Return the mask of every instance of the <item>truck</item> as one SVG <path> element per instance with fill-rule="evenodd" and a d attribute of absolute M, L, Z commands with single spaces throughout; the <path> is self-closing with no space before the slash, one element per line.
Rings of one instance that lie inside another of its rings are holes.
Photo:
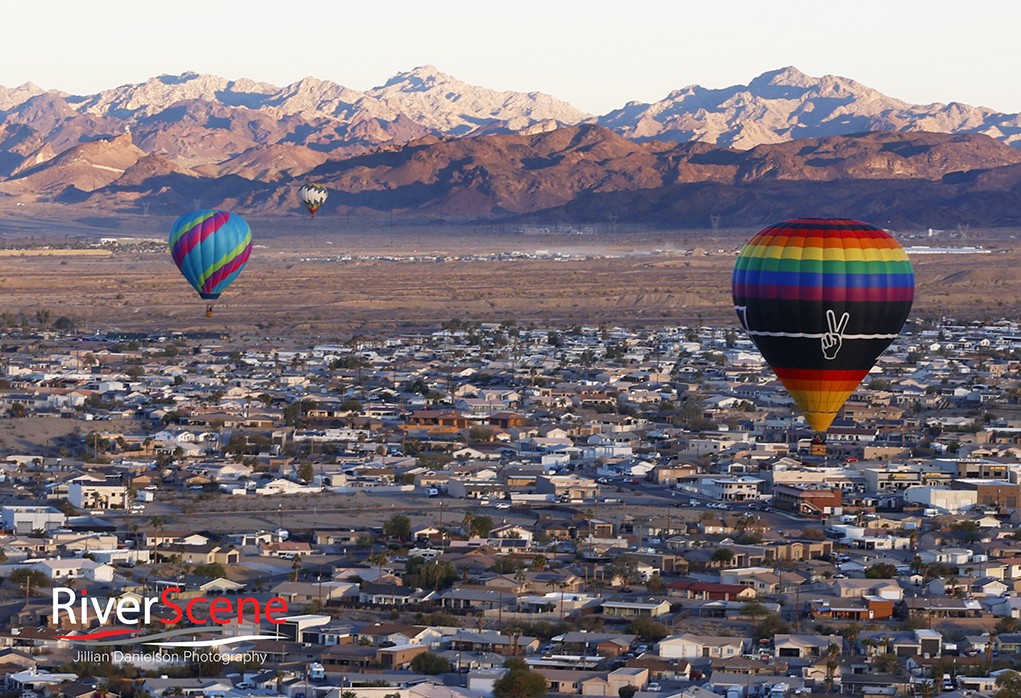
<path fill-rule="evenodd" d="M 436 488 L 427 488 L 426 493 L 427 497 L 433 498 L 439 496 L 439 490 Z"/>

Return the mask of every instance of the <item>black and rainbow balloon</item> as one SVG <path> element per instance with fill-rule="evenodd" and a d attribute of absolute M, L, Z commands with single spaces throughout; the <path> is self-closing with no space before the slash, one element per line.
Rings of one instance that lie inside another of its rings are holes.
<path fill-rule="evenodd" d="M 860 221 L 832 219 L 794 219 L 770 226 L 753 237 L 740 252 L 733 271 L 732 288 L 735 307 L 744 328 L 794 400 L 812 429 L 825 433 L 841 407 L 903 327 L 914 299 L 914 276 L 910 261 L 902 247 L 885 231 Z"/>

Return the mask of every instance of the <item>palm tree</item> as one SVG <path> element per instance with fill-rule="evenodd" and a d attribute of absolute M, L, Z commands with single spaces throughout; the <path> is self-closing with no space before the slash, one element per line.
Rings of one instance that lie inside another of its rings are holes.
<path fill-rule="evenodd" d="M 570 586 L 569 582 L 565 579 L 561 579 L 557 584 L 559 587 L 561 593 L 560 600 L 560 622 L 563 623 L 564 621 L 564 594 L 567 587 Z"/>
<path fill-rule="evenodd" d="M 155 515 L 149 521 L 150 525 L 155 529 L 156 533 L 153 538 L 153 563 L 156 563 L 159 555 L 157 554 L 159 541 L 159 536 L 165 529 L 165 523 L 159 515 Z"/>
<path fill-rule="evenodd" d="M 862 627 L 856 623 L 852 623 L 845 627 L 842 634 L 849 644 L 852 656 L 855 653 L 855 644 L 860 634 Z"/>
<path fill-rule="evenodd" d="M 873 656 L 875 654 L 875 650 L 879 643 L 873 638 L 868 638 L 861 640 L 860 645 L 865 648 L 865 655 L 869 657 Z"/>
<path fill-rule="evenodd" d="M 837 658 L 842 652 L 842 648 L 835 643 L 830 643 L 826 649 L 826 684 L 831 691 L 833 686 L 835 670 L 840 666 Z"/>
<path fill-rule="evenodd" d="M 377 567 L 377 578 L 377 583 L 382 576 L 382 568 L 389 560 L 389 552 L 385 550 L 381 550 L 370 554 L 367 559 L 369 563 Z"/>

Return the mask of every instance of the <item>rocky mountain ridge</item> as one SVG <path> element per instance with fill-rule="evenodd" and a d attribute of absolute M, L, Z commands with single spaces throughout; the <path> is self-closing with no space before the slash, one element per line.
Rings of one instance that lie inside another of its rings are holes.
<path fill-rule="evenodd" d="M 799 201 L 795 214 L 812 211 L 812 197 L 826 195 L 824 204 L 884 212 L 883 200 L 904 219 L 924 225 L 928 213 L 916 192 L 925 191 L 939 201 L 961 197 L 961 206 L 936 206 L 939 216 L 976 222 L 1021 220 L 1021 149 L 1019 117 L 958 105 L 910 105 L 840 77 L 811 78 L 792 68 L 764 74 L 747 85 L 718 90 L 689 86 L 652 105 L 633 103 L 597 119 L 542 93 L 499 92 L 476 87 L 426 66 L 395 76 L 384 85 L 365 92 L 309 77 L 286 87 L 191 73 L 155 78 L 82 98 L 28 85 L 0 91 L 0 196 L 88 204 L 96 209 L 172 211 L 195 205 L 240 207 L 265 214 L 297 210 L 295 186 L 312 178 L 334 192 L 322 215 L 511 216 L 543 212 L 570 221 L 610 216 L 698 225 L 708 211 L 739 209 L 745 218 Z M 676 201 L 701 200 L 699 212 Z"/>

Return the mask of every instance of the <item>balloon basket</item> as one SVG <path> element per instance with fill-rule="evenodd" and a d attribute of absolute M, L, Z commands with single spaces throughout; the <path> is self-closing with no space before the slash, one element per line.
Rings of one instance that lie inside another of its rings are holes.
<path fill-rule="evenodd" d="M 205 312 L 205 316 L 208 318 L 212 317 L 213 313 L 213 309 L 212 306 L 207 306 Z"/>

